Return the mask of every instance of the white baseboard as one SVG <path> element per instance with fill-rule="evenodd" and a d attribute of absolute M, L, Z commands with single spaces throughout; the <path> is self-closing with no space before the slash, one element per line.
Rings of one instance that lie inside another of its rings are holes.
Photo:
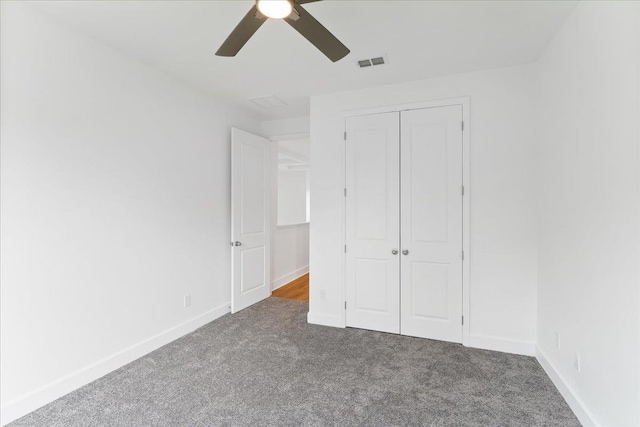
<path fill-rule="evenodd" d="M 585 427 L 595 427 L 600 425 L 595 417 L 573 388 L 567 381 L 557 368 L 553 365 L 544 352 L 539 346 L 536 346 L 536 358 L 549 377 L 574 413 L 580 422 Z"/>
<path fill-rule="evenodd" d="M 222 316 L 230 311 L 229 302 L 185 322 L 162 332 L 100 360 L 36 389 L 3 404 L 0 410 L 1 414 L 0 424 L 3 426 L 79 388 L 167 344 Z"/>
<path fill-rule="evenodd" d="M 307 323 L 313 324 L 334 327 L 343 328 L 345 327 L 344 322 L 340 316 L 318 313 L 308 312 L 307 317 Z"/>
<path fill-rule="evenodd" d="M 486 336 L 470 335 L 469 340 L 469 347 L 471 347 L 488 350 L 503 352 L 520 355 L 532 356 L 536 356 L 536 346 L 534 342 L 512 340 L 508 340 L 500 338 Z"/>
<path fill-rule="evenodd" d="M 275 290 L 292 281 L 300 277 L 309 272 L 309 266 L 307 265 L 293 272 L 279 278 L 273 281 L 272 282 L 272 290 Z"/>

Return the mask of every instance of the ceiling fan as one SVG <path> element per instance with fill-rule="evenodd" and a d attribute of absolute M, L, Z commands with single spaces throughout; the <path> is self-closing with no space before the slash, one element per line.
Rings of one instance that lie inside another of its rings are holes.
<path fill-rule="evenodd" d="M 251 37 L 268 18 L 284 20 L 314 45 L 333 62 L 340 60 L 351 51 L 343 44 L 310 14 L 300 5 L 321 0 L 257 0 L 255 4 L 240 22 L 217 51 L 215 55 L 231 57 L 235 56 Z"/>

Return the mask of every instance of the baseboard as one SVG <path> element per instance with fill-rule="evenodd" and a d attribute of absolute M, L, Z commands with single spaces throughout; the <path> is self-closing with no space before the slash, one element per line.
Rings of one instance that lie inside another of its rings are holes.
<path fill-rule="evenodd" d="M 520 341 L 486 336 L 470 335 L 469 340 L 469 347 L 471 347 L 508 353 L 520 355 L 532 356 L 536 356 L 536 346 L 534 342 Z"/>
<path fill-rule="evenodd" d="M 296 279 L 300 277 L 309 272 L 309 265 L 306 266 L 292 272 L 273 281 L 272 282 L 272 290 L 275 290 Z"/>
<path fill-rule="evenodd" d="M 563 397 L 580 422 L 585 427 L 593 427 L 600 426 L 595 417 L 565 378 L 555 366 L 551 362 L 542 349 L 536 345 L 536 358 L 542 367 Z"/>
<path fill-rule="evenodd" d="M 309 312 L 307 315 L 307 322 L 311 324 L 321 325 L 326 326 L 343 328 L 345 327 L 344 322 L 340 316 Z"/>
<path fill-rule="evenodd" d="M 222 316 L 230 311 L 229 302 L 185 322 L 162 332 L 98 361 L 3 404 L 0 410 L 1 414 L 0 423 L 3 426 L 97 379 L 173 341 Z"/>

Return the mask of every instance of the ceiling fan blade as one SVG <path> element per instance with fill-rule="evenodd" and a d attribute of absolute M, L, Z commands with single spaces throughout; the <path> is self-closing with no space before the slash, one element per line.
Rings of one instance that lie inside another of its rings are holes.
<path fill-rule="evenodd" d="M 227 38 L 220 47 L 216 53 L 217 56 L 221 56 L 230 57 L 235 56 L 246 43 L 259 28 L 266 21 L 266 17 L 259 13 L 255 4 L 248 13 L 244 17 Z"/>
<path fill-rule="evenodd" d="M 296 0 L 294 1 L 298 4 L 304 4 L 313 2 L 322 1 L 320 0 Z"/>
<path fill-rule="evenodd" d="M 284 19 L 289 24 L 314 45 L 332 61 L 335 62 L 346 56 L 351 51 L 343 44 L 321 24 L 310 14 L 302 7 L 297 6 L 295 9 L 299 16 L 294 20 L 297 17 L 293 15 Z"/>

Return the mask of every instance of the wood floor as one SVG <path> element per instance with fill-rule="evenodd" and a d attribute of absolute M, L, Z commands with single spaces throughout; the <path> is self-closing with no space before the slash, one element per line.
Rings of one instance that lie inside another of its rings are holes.
<path fill-rule="evenodd" d="M 309 275 L 308 273 L 288 283 L 277 289 L 272 292 L 272 296 L 274 297 L 297 300 L 304 301 L 309 301 Z"/>

